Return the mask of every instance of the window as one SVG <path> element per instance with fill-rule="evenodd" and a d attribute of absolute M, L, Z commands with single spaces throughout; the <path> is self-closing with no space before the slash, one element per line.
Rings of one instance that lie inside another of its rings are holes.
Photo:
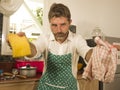
<path fill-rule="evenodd" d="M 3 16 L 3 23 L 5 23 L 4 26 L 2 32 L 2 40 L 1 55 L 11 55 L 12 53 L 11 49 L 10 48 L 6 42 L 6 38 L 8 33 L 16 33 L 21 31 L 26 33 L 27 38 L 31 41 L 35 39 L 41 34 L 43 33 L 42 30 L 42 24 L 43 8 L 44 7 L 43 4 L 44 6 L 43 0 L 24 0 L 24 2 L 20 8 L 12 15 L 10 16 L 10 20 L 7 20 L 9 19 Z M 9 23 L 10 21 L 10 25 L 8 25 Z M 4 22 L 8 22 L 6 23 Z M 8 29 L 9 27 L 9 31 Z"/>
<path fill-rule="evenodd" d="M 25 0 L 24 2 L 17 12 L 14 13 L 10 18 L 10 28 L 9 33 L 16 33 L 21 31 L 26 33 L 26 36 L 30 39 L 28 40 L 36 39 L 41 33 L 42 35 L 42 29 L 41 31 L 42 26 L 42 22 L 43 10 L 43 2 L 39 0 Z"/>

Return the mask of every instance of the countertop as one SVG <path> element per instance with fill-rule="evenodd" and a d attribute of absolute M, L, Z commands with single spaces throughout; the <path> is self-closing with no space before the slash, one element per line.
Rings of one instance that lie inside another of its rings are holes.
<path fill-rule="evenodd" d="M 41 76 L 41 74 L 37 74 L 36 77 L 28 78 L 24 79 L 18 78 L 5 80 L 0 80 L 0 84 L 15 83 L 28 82 L 32 81 L 36 82 L 39 81 L 39 80 Z"/>
<path fill-rule="evenodd" d="M 11 79 L 7 80 L 9 79 L 4 80 L 0 80 L 0 90 L 37 90 L 38 83 L 41 76 L 41 74 L 37 74 L 36 77 L 23 79 L 15 77 L 17 78 L 10 80 Z"/>

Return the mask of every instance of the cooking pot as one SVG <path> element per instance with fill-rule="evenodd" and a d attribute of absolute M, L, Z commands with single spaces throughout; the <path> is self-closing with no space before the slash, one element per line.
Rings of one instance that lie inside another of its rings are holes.
<path fill-rule="evenodd" d="M 16 59 L 15 62 L 14 66 L 15 65 L 14 67 L 18 69 L 21 67 L 25 66 L 29 64 L 30 66 L 38 68 L 37 69 L 37 73 L 42 73 L 43 71 L 44 65 L 44 61 L 42 60 L 28 60 Z"/>
<path fill-rule="evenodd" d="M 35 77 L 36 76 L 36 72 L 37 68 L 35 67 L 29 66 L 31 65 L 25 65 L 27 66 L 20 67 L 20 75 L 24 75 L 28 77 Z"/>

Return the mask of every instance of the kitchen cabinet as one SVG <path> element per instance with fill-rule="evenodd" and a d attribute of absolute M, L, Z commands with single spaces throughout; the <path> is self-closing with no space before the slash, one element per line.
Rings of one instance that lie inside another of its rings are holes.
<path fill-rule="evenodd" d="M 40 77 L 36 77 L 34 78 L 20 79 L 6 80 L 1 80 L 0 83 L 0 90 L 36 90 L 38 82 Z"/>
<path fill-rule="evenodd" d="M 36 87 L 36 83 L 38 82 L 31 81 L 29 82 L 22 82 L 14 83 L 10 83 L 0 84 L 0 89 L 3 90 L 28 90 L 26 89 L 31 90 L 37 90 L 35 89 Z"/>
<path fill-rule="evenodd" d="M 34 78 L 21 79 L 9 80 L 1 80 L 0 83 L 0 90 L 36 90 L 37 88 L 38 83 L 40 78 L 40 76 L 38 76 Z M 82 80 L 80 75 L 78 75 L 78 81 L 80 86 L 80 90 L 99 90 L 99 82 L 96 80 L 91 81 L 87 81 L 83 79 Z"/>
<path fill-rule="evenodd" d="M 93 81 L 86 80 L 81 78 L 81 75 L 78 75 L 78 80 L 80 88 L 80 90 L 99 90 L 99 81 L 97 80 L 91 80 Z"/>

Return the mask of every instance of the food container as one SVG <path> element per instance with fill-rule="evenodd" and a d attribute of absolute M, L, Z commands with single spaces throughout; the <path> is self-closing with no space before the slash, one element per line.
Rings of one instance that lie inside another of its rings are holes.
<path fill-rule="evenodd" d="M 33 67 L 28 64 L 29 65 L 23 66 L 25 67 L 20 67 L 20 72 L 19 70 L 20 74 L 20 75 L 24 75 L 28 77 L 35 77 L 36 75 L 36 69 L 38 68 L 34 67 Z"/>

